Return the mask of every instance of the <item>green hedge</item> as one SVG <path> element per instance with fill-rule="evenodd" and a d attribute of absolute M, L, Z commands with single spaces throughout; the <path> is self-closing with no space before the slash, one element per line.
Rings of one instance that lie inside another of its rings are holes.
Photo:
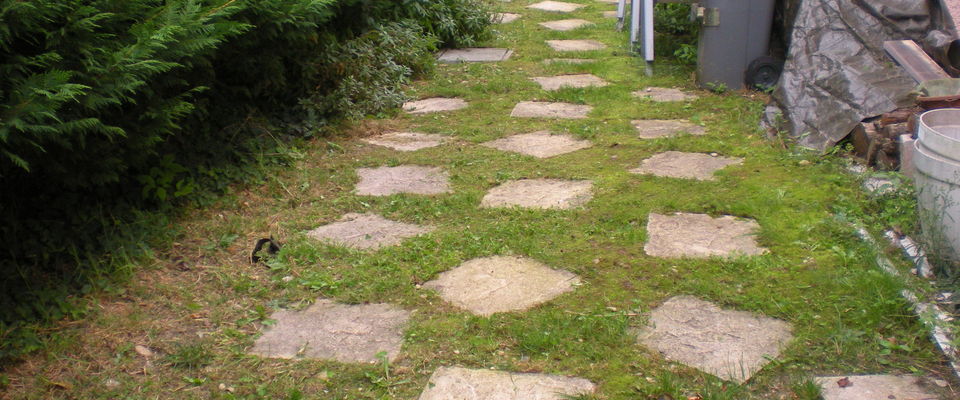
<path fill-rule="evenodd" d="M 0 342 L 4 342 L 20 321 L 58 318 L 70 310 L 63 300 L 70 291 L 48 282 L 67 282 L 73 288 L 88 287 L 95 278 L 112 272 L 103 266 L 137 251 L 148 238 L 128 222 L 146 220 L 141 211 L 169 208 L 202 191 L 221 188 L 243 176 L 251 158 L 286 138 L 315 135 L 343 120 L 393 110 L 403 101 L 402 86 L 414 74 L 429 71 L 436 46 L 467 46 L 485 38 L 489 21 L 488 4 L 481 0 L 0 0 L 0 188 L 0 283 Z"/>

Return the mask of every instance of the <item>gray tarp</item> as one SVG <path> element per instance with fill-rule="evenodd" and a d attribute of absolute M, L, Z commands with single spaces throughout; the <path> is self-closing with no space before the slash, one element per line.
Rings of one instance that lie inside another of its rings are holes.
<path fill-rule="evenodd" d="M 762 120 L 766 128 L 779 129 L 796 138 L 800 145 L 824 151 L 845 137 L 861 120 L 913 104 L 912 93 L 917 83 L 902 71 L 883 50 L 883 42 L 887 40 L 913 39 L 926 48 L 944 46 L 956 36 L 954 25 L 943 5 L 943 0 L 785 0 L 784 10 L 788 49 L 783 73 Z"/>

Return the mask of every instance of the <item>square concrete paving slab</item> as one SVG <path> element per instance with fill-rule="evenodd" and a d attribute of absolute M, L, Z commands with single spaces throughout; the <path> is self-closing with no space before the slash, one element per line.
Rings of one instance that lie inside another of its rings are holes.
<path fill-rule="evenodd" d="M 569 134 L 554 135 L 547 131 L 539 131 L 531 133 L 514 135 L 482 144 L 484 146 L 504 151 L 520 153 L 540 158 L 547 158 L 591 147 L 592 143 L 590 141 L 578 139 Z"/>
<path fill-rule="evenodd" d="M 551 30 L 558 31 L 568 31 L 580 28 L 588 25 L 592 25 L 593 23 L 587 20 L 579 19 L 566 19 L 564 20 L 558 20 L 539 23 L 539 25 Z"/>
<path fill-rule="evenodd" d="M 640 174 L 649 174 L 657 176 L 686 179 L 707 180 L 716 180 L 714 173 L 728 166 L 741 164 L 744 160 L 740 158 L 731 158 L 700 153 L 689 153 L 673 151 L 667 151 L 653 156 L 643 161 L 639 168 L 630 170 L 631 173 Z"/>
<path fill-rule="evenodd" d="M 552 91 L 558 90 L 564 88 L 574 88 L 601 87 L 608 86 L 607 82 L 600 78 L 591 74 L 573 74 L 569 75 L 564 75 L 549 77 L 535 77 L 530 79 L 539 84 L 543 90 Z"/>
<path fill-rule="evenodd" d="M 542 60 L 544 64 L 564 63 L 573 64 L 580 64 L 591 63 L 597 61 L 594 59 L 589 59 L 567 58 L 553 58 L 549 59 Z"/>
<path fill-rule="evenodd" d="M 594 393 L 595 385 L 586 379 L 554 375 L 527 373 L 513 373 L 483 369 L 469 369 L 458 367 L 440 367 L 432 375 L 426 387 L 420 395 L 419 400 L 561 400 L 575 396 Z"/>
<path fill-rule="evenodd" d="M 351 363 L 365 363 L 378 362 L 377 353 L 385 351 L 389 360 L 394 360 L 400 352 L 404 328 L 411 313 L 390 304 L 345 305 L 321 298 L 303 311 L 279 310 L 269 317 L 277 323 L 266 330 L 256 342 L 250 353 L 264 357 L 290 359 L 298 357 L 329 360 Z"/>
<path fill-rule="evenodd" d="M 467 102 L 458 98 L 445 98 L 440 97 L 436 98 L 429 98 L 405 103 L 402 107 L 405 112 L 412 114 L 418 114 L 459 110 L 468 106 Z"/>
<path fill-rule="evenodd" d="M 491 19 L 493 23 L 502 24 L 510 23 L 515 21 L 521 17 L 521 14 L 511 13 L 494 13 Z"/>
<path fill-rule="evenodd" d="M 556 51 L 563 52 L 587 51 L 606 49 L 606 45 L 596 40 L 547 40 L 546 42 L 550 47 Z"/>
<path fill-rule="evenodd" d="M 502 207 L 515 207 L 541 209 L 571 209 L 587 204 L 593 197 L 592 191 L 593 183 L 589 181 L 577 181 L 554 179 L 525 179 L 507 182 L 490 190 L 481 201 L 481 207 L 491 208 Z"/>
<path fill-rule="evenodd" d="M 476 62 L 495 62 L 507 60 L 513 54 L 513 50 L 502 48 L 465 48 L 463 49 L 451 49 L 445 50 L 438 56 L 438 61 L 445 63 Z"/>
<path fill-rule="evenodd" d="M 648 218 L 647 230 L 648 240 L 644 247 L 645 252 L 650 256 L 670 258 L 674 257 L 705 258 L 716 256 L 753 255 L 764 254 L 766 250 L 758 245 L 754 237 L 760 226 L 754 220 L 742 220 L 732 216 L 724 216 L 716 218 L 703 214 L 677 213 L 670 215 L 651 213 Z"/>
<path fill-rule="evenodd" d="M 441 145 L 447 137 L 442 135 L 413 132 L 389 132 L 384 134 L 362 139 L 364 142 L 393 149 L 400 151 L 414 151 Z"/>
<path fill-rule="evenodd" d="M 635 120 L 631 122 L 638 131 L 638 137 L 642 139 L 653 139 L 667 137 L 672 137 L 684 134 L 699 135 L 707 134 L 705 128 L 685 120 Z"/>
<path fill-rule="evenodd" d="M 404 239 L 428 233 L 434 228 L 392 221 L 375 214 L 369 214 L 347 213 L 337 222 L 319 227 L 306 233 L 309 237 L 332 244 L 364 250 L 375 249 L 400 244 Z"/>
<path fill-rule="evenodd" d="M 816 381 L 820 386 L 823 400 L 881 400 L 888 399 L 909 400 L 913 399 L 920 400 L 932 400 L 940 398 L 923 389 L 917 377 L 911 376 L 883 375 L 866 375 L 854 376 L 816 377 Z M 837 382 L 845 379 L 843 386 Z"/>
<path fill-rule="evenodd" d="M 572 119 L 580 119 L 587 118 L 588 113 L 594 108 L 588 105 L 580 105 L 568 103 L 544 102 L 539 102 L 525 101 L 517 104 L 511 113 L 511 117 L 524 118 L 549 118 Z"/>
<path fill-rule="evenodd" d="M 587 5 L 555 1 L 543 1 L 527 6 L 528 8 L 552 12 L 567 13 L 575 11 L 580 8 L 585 7 Z"/>
<path fill-rule="evenodd" d="M 605 18 L 617 18 L 617 11 L 604 11 L 600 14 Z M 628 15 L 625 15 L 625 18 L 628 18 Z"/>
<path fill-rule="evenodd" d="M 356 187 L 356 193 L 360 195 L 385 196 L 401 193 L 422 194 L 430 195 L 450 192 L 447 173 L 438 167 L 413 166 L 398 166 L 396 167 L 361 168 L 356 171 L 360 179 Z"/>
<path fill-rule="evenodd" d="M 632 93 L 635 97 L 646 98 L 658 102 L 665 102 L 688 101 L 697 99 L 699 96 L 692 94 L 688 94 L 678 89 L 670 88 L 649 87 Z"/>
<path fill-rule="evenodd" d="M 500 312 L 523 310 L 548 301 L 570 290 L 581 281 L 576 275 L 567 271 L 555 270 L 537 261 L 528 258 L 501 256 L 494 256 L 470 260 L 453 269 L 440 274 L 436 280 L 425 283 L 422 287 L 438 291 L 443 299 L 476 315 L 487 316 Z"/>
<path fill-rule="evenodd" d="M 689 296 L 677 296 L 668 300 L 651 313 L 648 326 L 642 330 L 638 338 L 641 343 L 660 352 L 666 358 L 706 372 L 726 380 L 743 383 L 772 359 L 778 358 L 781 350 L 792 338 L 790 325 L 784 321 L 740 311 L 724 310 L 711 303 Z"/>

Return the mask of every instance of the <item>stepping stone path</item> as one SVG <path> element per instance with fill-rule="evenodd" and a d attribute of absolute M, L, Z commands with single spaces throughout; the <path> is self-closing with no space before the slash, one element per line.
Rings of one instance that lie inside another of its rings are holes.
<path fill-rule="evenodd" d="M 642 139 L 652 139 L 677 136 L 685 133 L 693 135 L 702 135 L 706 134 L 705 128 L 684 120 L 634 120 L 632 123 L 639 133 L 638 137 Z"/>
<path fill-rule="evenodd" d="M 588 113 L 592 110 L 592 106 L 566 103 L 536 102 L 527 101 L 518 103 L 512 111 L 510 116 L 521 118 L 550 118 L 573 119 L 581 119 L 586 118 Z"/>
<path fill-rule="evenodd" d="M 484 146 L 494 148 L 499 150 L 519 153 L 541 158 L 547 158 L 591 147 L 592 143 L 590 141 L 577 139 L 571 135 L 554 135 L 547 131 L 540 131 L 531 133 L 514 135 L 482 144 Z"/>
<path fill-rule="evenodd" d="M 423 284 L 424 288 L 437 290 L 443 299 L 476 315 L 487 316 L 500 312 L 523 310 L 548 301 L 573 289 L 580 281 L 576 275 L 567 271 L 555 270 L 537 261 L 526 258 L 502 256 L 495 256 L 470 260 L 451 270 L 440 274 L 437 279 Z"/>
<path fill-rule="evenodd" d="M 619 0 L 595 0 L 598 2 L 610 4 L 614 4 L 614 5 L 618 4 Z"/>
<path fill-rule="evenodd" d="M 643 249 L 649 256 L 669 258 L 681 257 L 698 258 L 706 258 L 714 256 L 753 255 L 764 254 L 766 250 L 758 245 L 754 237 L 760 226 L 753 220 L 742 220 L 729 215 L 716 218 L 703 214 L 677 213 L 670 215 L 651 213 L 648 218 L 647 230 L 648 240 Z"/>
<path fill-rule="evenodd" d="M 558 90 L 564 88 L 574 88 L 599 87 L 608 86 L 607 82 L 600 78 L 591 74 L 577 74 L 573 75 L 564 75 L 549 77 L 535 77 L 530 79 L 540 85 L 543 90 L 552 91 Z"/>
<path fill-rule="evenodd" d="M 589 21 L 581 19 L 567 19 L 565 20 L 560 20 L 544 22 L 539 24 L 539 25 L 554 31 L 568 31 L 580 28 L 588 25 L 592 25 L 593 23 Z"/>
<path fill-rule="evenodd" d="M 468 106 L 467 102 L 458 98 L 445 98 L 440 97 L 436 98 L 431 98 L 404 103 L 402 107 L 405 112 L 412 114 L 418 114 L 438 112 L 459 110 Z"/>
<path fill-rule="evenodd" d="M 642 330 L 638 338 L 642 344 L 658 351 L 666 358 L 706 372 L 726 380 L 743 383 L 772 359 L 777 358 L 781 350 L 792 338 L 790 325 L 784 321 L 740 311 L 724 310 L 711 303 L 689 296 L 677 296 L 668 300 L 650 313 L 649 326 Z"/>
<path fill-rule="evenodd" d="M 593 197 L 592 191 L 593 183 L 589 181 L 577 181 L 554 179 L 524 179 L 505 183 L 490 190 L 481 201 L 481 207 L 493 208 L 498 207 L 515 207 L 541 209 L 571 209 L 587 204 Z"/>
<path fill-rule="evenodd" d="M 492 17 L 492 23 L 505 24 L 515 21 L 521 17 L 521 14 L 511 13 L 495 13 Z"/>
<path fill-rule="evenodd" d="M 567 13 L 575 11 L 580 8 L 585 7 L 587 5 L 555 1 L 544 1 L 526 6 L 528 8 L 552 12 Z"/>
<path fill-rule="evenodd" d="M 436 167 L 412 166 L 400 166 L 396 167 L 360 168 L 357 171 L 360 180 L 355 188 L 358 195 L 385 196 L 401 193 L 422 194 L 429 195 L 446 193 L 450 192 L 447 173 Z"/>
<path fill-rule="evenodd" d="M 671 102 L 695 100 L 700 96 L 685 93 L 679 89 L 667 88 L 649 87 L 642 90 L 633 92 L 632 95 L 636 97 L 645 98 L 658 102 Z"/>
<path fill-rule="evenodd" d="M 506 60 L 512 55 L 513 51 L 505 48 L 466 48 L 462 49 L 452 49 L 443 51 L 438 58 L 438 61 L 445 63 L 476 62 L 497 62 Z"/>
<path fill-rule="evenodd" d="M 546 42 L 550 47 L 556 51 L 563 52 L 587 51 L 606 49 L 606 45 L 595 40 L 547 40 Z"/>
<path fill-rule="evenodd" d="M 863 375 L 859 376 L 816 377 L 816 381 L 820 387 L 823 400 L 865 400 L 890 399 L 909 400 L 914 399 L 919 400 L 938 399 L 939 397 L 929 393 L 920 386 L 917 377 L 911 376 L 883 375 Z"/>
<path fill-rule="evenodd" d="M 370 249 L 376 249 L 401 243 L 405 239 L 430 232 L 434 228 L 392 221 L 375 214 L 364 214 L 350 213 L 345 215 L 337 222 L 319 227 L 307 233 L 309 237 L 322 241 L 342 246 L 365 250 Z"/>
<path fill-rule="evenodd" d="M 741 164 L 744 159 L 723 157 L 714 154 L 692 153 L 670 151 L 657 154 L 643 161 L 640 167 L 629 171 L 633 174 L 650 174 L 662 177 L 703 180 L 716 180 L 714 173 L 719 170 L 731 165 Z"/>
<path fill-rule="evenodd" d="M 587 59 L 565 58 L 553 58 L 549 59 L 542 60 L 544 64 L 564 63 L 575 64 L 582 64 L 595 62 L 597 60 L 591 59 Z"/>
<path fill-rule="evenodd" d="M 602 13 L 602 17 L 607 18 L 618 18 L 617 11 L 603 11 Z"/>
<path fill-rule="evenodd" d="M 390 132 L 384 134 L 363 139 L 364 142 L 376 145 L 390 148 L 395 150 L 409 152 L 441 145 L 447 138 L 442 135 L 411 132 Z"/>
<path fill-rule="evenodd" d="M 271 315 L 270 319 L 275 320 L 276 324 L 268 329 L 257 341 L 250 352 L 256 355 L 272 358 L 311 358 L 353 363 L 367 363 L 380 362 L 376 355 L 382 351 L 387 352 L 387 360 L 395 360 L 401 349 L 404 328 L 411 313 L 389 304 L 344 305 L 325 299 L 320 299 L 303 311 L 280 310 Z"/>
<path fill-rule="evenodd" d="M 419 400 L 562 400 L 574 396 L 594 393 L 595 385 L 586 379 L 553 375 L 528 373 L 513 373 L 481 369 L 469 369 L 458 367 L 440 367 L 432 375 L 426 387 L 419 397 Z"/>

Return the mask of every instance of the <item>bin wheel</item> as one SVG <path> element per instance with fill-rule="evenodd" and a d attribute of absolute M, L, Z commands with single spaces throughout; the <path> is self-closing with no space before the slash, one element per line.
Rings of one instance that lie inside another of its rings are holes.
<path fill-rule="evenodd" d="M 755 59 L 750 63 L 745 73 L 745 84 L 750 88 L 761 91 L 770 91 L 775 87 L 779 79 L 783 69 L 784 62 L 776 58 L 767 56 L 763 56 Z"/>

